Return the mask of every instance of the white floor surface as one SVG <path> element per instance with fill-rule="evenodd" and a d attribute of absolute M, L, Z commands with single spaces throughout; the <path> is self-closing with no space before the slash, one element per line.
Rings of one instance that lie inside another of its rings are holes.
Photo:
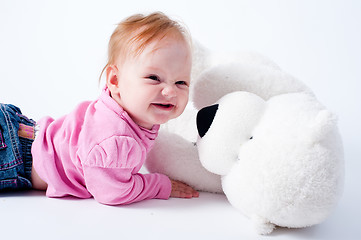
<path fill-rule="evenodd" d="M 32 191 L 28 192 L 0 194 L 0 220 L 1 232 L 0 239 L 35 239 L 39 240 L 46 239 L 58 240 L 69 239 L 151 239 L 241 239 L 322 239 L 326 240 L 339 239 L 345 240 L 350 239 L 358 239 L 357 235 L 360 225 L 358 221 L 360 216 L 352 209 L 350 199 L 344 198 L 331 216 L 323 223 L 312 227 L 301 229 L 276 229 L 271 235 L 261 236 L 256 234 L 250 221 L 229 204 L 225 196 L 219 194 L 201 193 L 199 199 L 191 199 L 149 200 L 126 206 L 108 206 L 97 203 L 94 199 L 79 199 L 71 198 L 53 199 L 45 197 L 43 192 Z"/>

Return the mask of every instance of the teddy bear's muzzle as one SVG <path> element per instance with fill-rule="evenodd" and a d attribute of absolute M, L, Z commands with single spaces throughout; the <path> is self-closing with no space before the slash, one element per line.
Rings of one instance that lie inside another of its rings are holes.
<path fill-rule="evenodd" d="M 201 138 L 206 134 L 210 127 L 213 121 L 219 105 L 218 104 L 214 104 L 216 105 L 213 105 L 205 107 L 198 111 L 196 121 L 197 125 L 198 133 Z"/>

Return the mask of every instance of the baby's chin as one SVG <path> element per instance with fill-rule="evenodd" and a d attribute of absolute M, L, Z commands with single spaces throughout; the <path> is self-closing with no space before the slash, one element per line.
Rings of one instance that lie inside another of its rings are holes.
<path fill-rule="evenodd" d="M 171 110 L 173 111 L 168 111 L 163 112 L 166 114 L 157 114 L 157 116 L 153 116 L 152 120 L 150 120 L 151 123 L 155 125 L 161 125 L 166 123 L 170 121 L 171 120 L 178 118 L 182 113 L 183 112 L 175 111 L 176 109 Z"/>
<path fill-rule="evenodd" d="M 157 121 L 158 122 L 154 124 L 160 125 L 164 124 L 170 121 L 171 120 L 172 120 L 178 117 L 180 115 L 176 116 L 173 116 L 166 119 L 164 119 Z"/>

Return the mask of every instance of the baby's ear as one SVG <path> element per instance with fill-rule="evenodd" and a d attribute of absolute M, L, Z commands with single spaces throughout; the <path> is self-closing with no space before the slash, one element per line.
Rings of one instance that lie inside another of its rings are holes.
<path fill-rule="evenodd" d="M 117 79 L 118 72 L 118 68 L 114 65 L 108 65 L 106 68 L 106 82 L 107 86 L 111 92 L 115 92 L 118 87 L 118 77 Z"/>

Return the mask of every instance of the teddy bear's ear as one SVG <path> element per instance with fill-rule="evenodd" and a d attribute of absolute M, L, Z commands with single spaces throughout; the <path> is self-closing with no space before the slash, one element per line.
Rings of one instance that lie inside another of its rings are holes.
<path fill-rule="evenodd" d="M 242 52 L 230 54 L 224 53 L 213 53 L 195 41 L 193 57 L 193 67 L 192 80 L 190 90 L 190 97 L 198 110 L 202 108 L 216 103 L 222 96 L 235 91 L 246 91 L 257 95 L 263 99 L 267 100 L 274 96 L 287 93 L 302 92 L 307 92 L 312 94 L 312 91 L 303 83 L 281 69 L 273 62 L 257 53 L 246 52 Z"/>
<path fill-rule="evenodd" d="M 215 104 L 201 109 L 197 114 L 197 118 L 196 118 L 198 133 L 201 138 L 206 134 L 210 127 L 213 121 L 219 105 L 217 104 Z"/>
<path fill-rule="evenodd" d="M 328 110 L 324 109 L 319 112 L 316 117 L 315 122 L 315 123 L 312 128 L 312 139 L 311 139 L 313 143 L 321 141 L 326 138 L 327 138 L 328 134 L 333 133 L 331 132 L 337 130 L 337 124 L 338 120 L 337 116 Z"/>

